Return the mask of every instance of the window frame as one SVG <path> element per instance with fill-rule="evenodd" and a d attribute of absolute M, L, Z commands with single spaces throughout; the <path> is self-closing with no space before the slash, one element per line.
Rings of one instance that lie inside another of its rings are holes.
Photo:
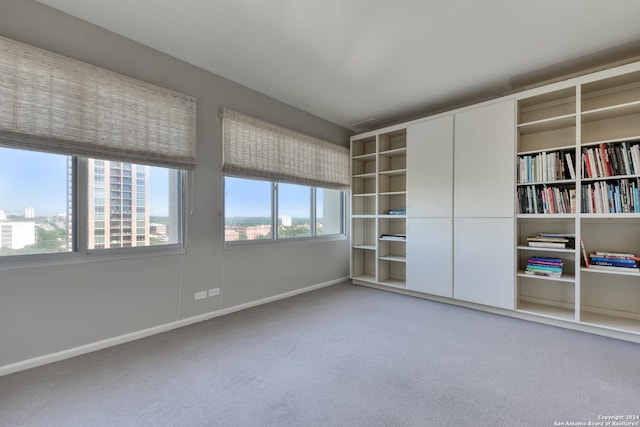
<path fill-rule="evenodd" d="M 317 219 L 316 199 L 318 189 L 324 189 L 324 187 L 301 185 L 311 189 L 310 206 L 311 236 L 289 237 L 285 237 L 279 238 L 277 230 L 278 224 L 278 184 L 283 182 L 270 180 L 229 175 L 224 175 L 222 188 L 223 208 L 222 213 L 223 219 L 222 223 L 223 225 L 222 236 L 224 248 L 240 247 L 250 245 L 263 245 L 299 242 L 330 241 L 331 240 L 347 240 L 347 190 L 339 190 L 328 188 L 328 190 L 340 191 L 340 217 L 341 229 L 340 233 L 318 235 L 316 227 Z M 225 239 L 226 215 L 226 178 L 252 180 L 270 183 L 271 209 L 271 224 L 272 230 L 271 237 L 267 239 L 235 240 L 228 241 Z"/>
<path fill-rule="evenodd" d="M 82 263 L 100 261 L 109 261 L 141 257 L 160 256 L 186 253 L 187 219 L 186 211 L 187 205 L 187 197 L 188 169 L 174 169 L 163 166 L 159 167 L 175 170 L 177 174 L 178 205 L 176 221 L 179 225 L 178 236 L 178 242 L 159 245 L 96 249 L 88 249 L 88 210 L 89 206 L 88 177 L 88 158 L 68 155 L 71 159 L 72 169 L 71 173 L 72 181 L 70 186 L 72 193 L 71 197 L 72 205 L 71 212 L 72 216 L 71 227 L 72 244 L 69 252 L 61 252 L 0 256 L 0 270 Z M 58 154 L 41 150 L 34 150 L 43 153 Z M 21 150 L 15 147 L 5 148 Z"/>

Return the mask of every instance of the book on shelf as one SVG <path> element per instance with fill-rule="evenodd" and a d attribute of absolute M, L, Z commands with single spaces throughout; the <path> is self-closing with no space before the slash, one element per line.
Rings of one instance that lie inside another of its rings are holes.
<path fill-rule="evenodd" d="M 525 270 L 525 274 L 558 278 L 562 276 L 563 260 L 555 258 L 535 257 L 531 257 L 528 261 Z"/>
<path fill-rule="evenodd" d="M 623 178 L 606 181 L 600 181 L 583 185 L 581 189 L 582 203 L 581 211 L 584 213 L 640 213 L 640 179 L 637 178 L 633 179 Z"/>
<path fill-rule="evenodd" d="M 597 178 L 627 175 L 635 175 L 640 173 L 640 147 L 637 141 L 632 143 L 626 142 L 619 142 L 601 143 L 596 146 L 582 148 L 583 178 Z"/>
<path fill-rule="evenodd" d="M 406 209 L 389 209 L 388 212 L 389 215 L 406 215 Z"/>
<path fill-rule="evenodd" d="M 575 248 L 575 235 L 570 233 L 563 234 L 545 233 L 539 233 L 538 235 L 534 236 L 527 237 L 528 246 L 532 247 L 549 248 Z"/>
<path fill-rule="evenodd" d="M 381 234 L 380 240 L 384 240 L 403 241 L 407 240 L 406 239 L 406 234 Z"/>
<path fill-rule="evenodd" d="M 628 253 L 609 252 L 601 251 L 596 251 L 594 254 L 597 256 L 612 258 L 629 259 L 631 259 L 640 260 L 640 256 L 634 254 Z"/>
<path fill-rule="evenodd" d="M 517 167 L 518 171 L 517 176 L 518 183 L 531 183 L 575 179 L 575 171 L 573 165 L 572 152 L 553 151 L 549 152 L 543 151 L 536 154 L 528 155 L 522 155 L 518 157 L 518 163 Z"/>
<path fill-rule="evenodd" d="M 640 273 L 640 268 L 619 267 L 615 266 L 595 265 L 591 265 L 588 269 L 599 270 L 610 271 L 627 272 L 631 272 Z"/>
<path fill-rule="evenodd" d="M 566 188 L 553 186 L 541 185 L 536 186 L 535 185 L 518 187 L 517 194 L 519 213 L 524 214 L 560 214 L 575 213 L 576 209 L 575 199 L 576 193 L 574 188 Z"/>
<path fill-rule="evenodd" d="M 580 243 L 583 259 L 585 263 L 586 268 L 589 268 L 589 258 L 587 255 L 587 254 L 582 236 L 580 236 Z"/>
<path fill-rule="evenodd" d="M 583 248 L 583 256 L 585 256 L 586 263 L 586 267 L 591 269 L 612 271 L 631 272 L 640 272 L 638 261 L 640 261 L 640 257 L 634 254 L 628 253 L 613 252 L 597 251 L 586 256 L 586 252 Z"/>
<path fill-rule="evenodd" d="M 595 264 L 607 265 L 611 265 L 628 266 L 637 267 L 637 259 L 611 257 L 599 256 L 595 254 L 590 254 L 590 261 Z"/>

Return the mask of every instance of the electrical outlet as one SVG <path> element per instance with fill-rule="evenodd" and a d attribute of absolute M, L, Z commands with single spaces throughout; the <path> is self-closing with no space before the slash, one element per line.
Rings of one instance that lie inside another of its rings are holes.
<path fill-rule="evenodd" d="M 209 297 L 220 295 L 220 288 L 212 288 L 214 289 L 209 289 L 208 294 Z"/>
<path fill-rule="evenodd" d="M 207 298 L 207 291 L 198 291 L 200 292 L 195 292 L 195 300 L 199 300 Z"/>

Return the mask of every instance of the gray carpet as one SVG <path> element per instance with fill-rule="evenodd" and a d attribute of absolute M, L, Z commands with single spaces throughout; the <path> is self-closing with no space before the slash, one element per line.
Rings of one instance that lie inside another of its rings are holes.
<path fill-rule="evenodd" d="M 640 345 L 547 326 L 367 288 L 343 284 L 233 314 L 105 350 L 0 378 L 0 426 L 447 426 L 554 426 L 554 422 L 597 421 L 599 415 L 640 414 Z"/>

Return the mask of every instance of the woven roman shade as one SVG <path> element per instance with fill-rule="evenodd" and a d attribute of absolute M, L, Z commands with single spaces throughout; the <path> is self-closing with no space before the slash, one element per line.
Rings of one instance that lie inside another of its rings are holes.
<path fill-rule="evenodd" d="M 196 103 L 194 98 L 145 82 L 5 38 L 0 37 L 0 144 L 11 147 L 31 149 L 70 155 L 93 157 L 177 168 L 191 168 L 195 166 L 196 150 Z"/>
<path fill-rule="evenodd" d="M 327 188 L 345 188 L 349 186 L 349 153 L 347 149 L 332 143 L 311 137 L 271 123 L 226 108 L 221 111 L 223 130 L 223 171 L 227 175 L 249 178 L 257 178 Z"/>

